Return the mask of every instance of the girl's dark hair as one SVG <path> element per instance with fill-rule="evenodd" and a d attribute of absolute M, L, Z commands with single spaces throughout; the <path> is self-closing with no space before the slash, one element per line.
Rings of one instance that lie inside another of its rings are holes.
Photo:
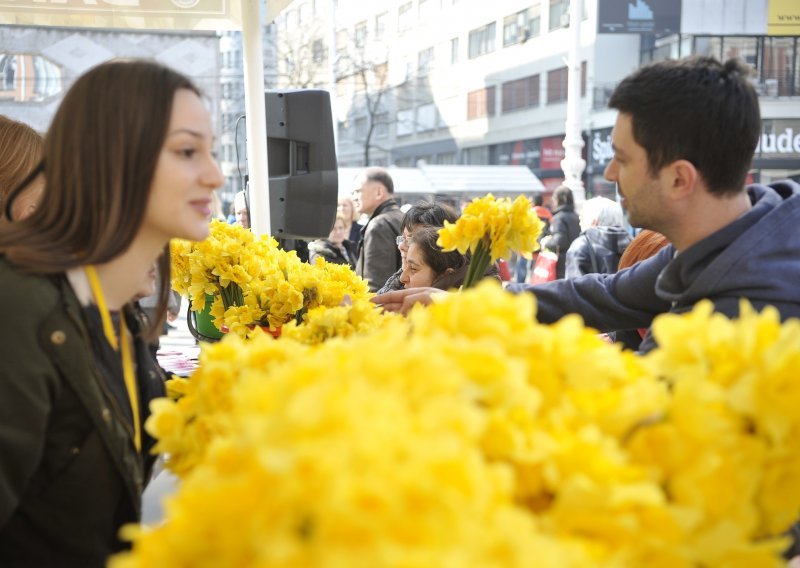
<path fill-rule="evenodd" d="M 438 276 L 444 274 L 447 269 L 452 269 L 457 270 L 466 264 L 467 258 L 462 254 L 456 250 L 448 252 L 443 252 L 441 248 L 436 244 L 438 239 L 438 231 L 440 227 L 426 226 L 417 228 L 414 232 L 410 243 L 419 247 L 425 262 L 433 271 Z"/>
<path fill-rule="evenodd" d="M 0 230 L 0 253 L 21 270 L 33 274 L 55 274 L 84 265 L 105 263 L 118 256 L 130 246 L 142 224 L 148 202 L 151 184 L 170 121 L 174 96 L 182 88 L 201 94 L 190 80 L 179 73 L 153 62 L 134 60 L 109 62 L 94 68 L 79 78 L 65 96 L 46 135 L 42 160 L 37 167 L 10 195 L 5 205 L 8 212 L 17 193 L 39 173 L 44 172 L 46 198 L 26 220 L 5 225 Z M 159 321 L 165 313 L 170 284 L 168 253 L 159 260 L 162 275 L 155 320 Z"/>
<path fill-rule="evenodd" d="M 443 227 L 445 220 L 454 223 L 458 218 L 458 213 L 451 207 L 445 204 L 432 202 L 419 201 L 412 206 L 405 214 L 401 223 L 401 230 L 411 230 L 415 225 L 426 226 Z"/>
<path fill-rule="evenodd" d="M 0 115 L 0 218 L 6 218 L 3 213 L 6 209 L 6 197 L 25 180 L 41 160 L 43 141 L 42 136 L 28 125 Z M 11 220 L 10 209 L 7 220 Z"/>

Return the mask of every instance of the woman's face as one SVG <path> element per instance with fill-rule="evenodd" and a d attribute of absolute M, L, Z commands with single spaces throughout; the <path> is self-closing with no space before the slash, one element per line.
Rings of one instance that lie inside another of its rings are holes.
<path fill-rule="evenodd" d="M 425 263 L 419 246 L 411 242 L 406 257 L 406 261 L 400 279 L 405 288 L 427 287 L 431 286 L 436 276 L 433 270 Z"/>
<path fill-rule="evenodd" d="M 338 203 L 338 210 L 342 215 L 345 219 L 353 219 L 353 210 L 351 202 L 348 200 L 344 200 Z"/>
<path fill-rule="evenodd" d="M 174 96 L 172 112 L 164 143 L 159 156 L 151 185 L 145 219 L 141 230 L 158 239 L 165 241 L 171 238 L 181 238 L 197 241 L 205 239 L 209 231 L 209 219 L 212 212 L 212 191 L 223 184 L 224 178 L 213 155 L 213 138 L 210 116 L 200 98 L 191 90 L 179 89 Z"/>
<path fill-rule="evenodd" d="M 344 224 L 342 220 L 337 218 L 333 227 L 329 235 L 329 240 L 334 244 L 338 246 L 346 239 L 347 235 L 347 231 Z"/>

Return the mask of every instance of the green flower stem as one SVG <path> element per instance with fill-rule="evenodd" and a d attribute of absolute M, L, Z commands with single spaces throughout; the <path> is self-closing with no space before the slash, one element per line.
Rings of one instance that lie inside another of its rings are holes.
<path fill-rule="evenodd" d="M 463 288 L 468 288 L 473 287 L 476 283 L 482 279 L 487 269 L 490 260 L 489 245 L 484 237 L 477 245 L 470 262 L 465 279 L 463 283 Z"/>

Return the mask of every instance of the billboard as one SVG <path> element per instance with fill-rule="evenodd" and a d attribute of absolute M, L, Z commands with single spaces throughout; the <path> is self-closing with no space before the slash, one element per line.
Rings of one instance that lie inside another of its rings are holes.
<path fill-rule="evenodd" d="M 598 0 L 598 33 L 636 33 L 663 34 L 680 33 L 681 9 L 682 0 Z"/>
<path fill-rule="evenodd" d="M 791 36 L 800 35 L 800 4 L 795 0 L 769 0 L 767 28 L 767 34 L 771 36 Z"/>

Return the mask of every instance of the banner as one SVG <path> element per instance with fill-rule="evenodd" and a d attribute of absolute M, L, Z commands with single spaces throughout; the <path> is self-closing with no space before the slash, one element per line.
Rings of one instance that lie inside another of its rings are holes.
<path fill-rule="evenodd" d="M 681 9 L 682 0 L 598 0 L 598 33 L 638 33 L 661 34 L 680 33 Z"/>

